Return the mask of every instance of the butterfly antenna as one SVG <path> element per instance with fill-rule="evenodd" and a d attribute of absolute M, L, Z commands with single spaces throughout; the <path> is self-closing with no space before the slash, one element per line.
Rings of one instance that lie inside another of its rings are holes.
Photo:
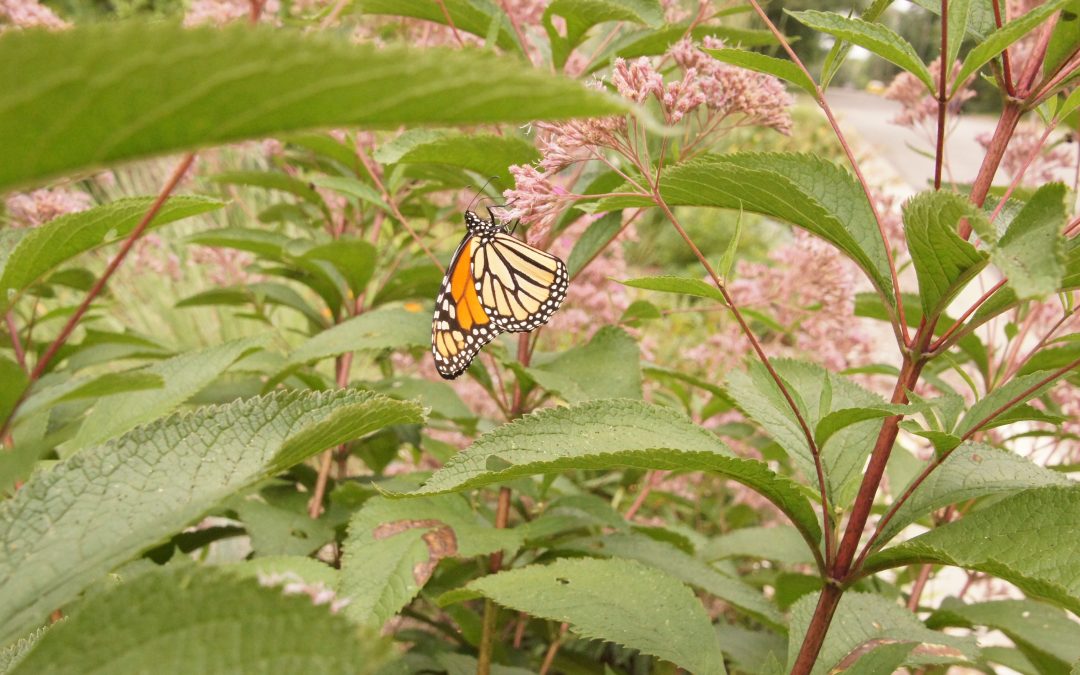
<path fill-rule="evenodd" d="M 490 183 L 499 176 L 491 176 L 483 185 L 470 202 L 466 210 L 467 211 L 472 210 L 472 207 L 483 192 Z"/>

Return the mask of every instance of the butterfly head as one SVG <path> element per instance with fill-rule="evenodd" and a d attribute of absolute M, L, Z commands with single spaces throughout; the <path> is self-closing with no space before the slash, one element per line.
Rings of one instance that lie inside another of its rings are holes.
<path fill-rule="evenodd" d="M 505 230 L 504 226 L 496 221 L 492 213 L 490 220 L 482 220 L 474 211 L 466 210 L 464 217 L 469 234 L 479 237 L 490 236 Z M 491 213 L 489 208 L 489 215 Z"/>

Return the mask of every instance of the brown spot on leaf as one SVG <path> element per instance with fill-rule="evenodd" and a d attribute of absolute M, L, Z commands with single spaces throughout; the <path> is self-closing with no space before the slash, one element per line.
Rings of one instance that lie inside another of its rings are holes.
<path fill-rule="evenodd" d="M 412 529 L 429 529 L 421 537 L 427 546 L 429 553 L 428 560 L 416 563 L 413 568 L 414 579 L 418 585 L 423 586 L 432 575 L 436 566 L 441 559 L 456 555 L 458 550 L 455 531 L 450 526 L 441 521 L 433 519 L 406 519 L 382 524 L 376 527 L 372 533 L 374 539 L 382 540 Z"/>

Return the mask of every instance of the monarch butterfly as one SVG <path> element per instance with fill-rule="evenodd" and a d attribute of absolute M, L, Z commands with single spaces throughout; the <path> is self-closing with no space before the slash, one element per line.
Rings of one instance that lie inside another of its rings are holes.
<path fill-rule="evenodd" d="M 468 209 L 464 216 L 467 233 L 454 254 L 436 299 L 432 328 L 432 352 L 437 370 L 444 379 L 454 379 L 465 371 L 480 349 L 502 332 L 528 332 L 547 322 L 565 299 L 569 281 L 567 269 L 562 260 L 512 237 L 505 226 L 496 222 L 489 207 L 489 220 L 485 221 Z"/>

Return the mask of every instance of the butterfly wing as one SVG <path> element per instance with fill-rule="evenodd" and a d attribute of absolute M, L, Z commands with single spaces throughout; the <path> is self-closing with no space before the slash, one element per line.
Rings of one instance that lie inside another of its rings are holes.
<path fill-rule="evenodd" d="M 482 348 L 504 330 L 496 325 L 486 309 L 479 300 L 472 262 L 478 239 L 470 234 L 465 237 L 452 258 L 437 298 L 432 327 L 432 351 L 436 367 L 440 375 L 446 379 L 454 379 L 463 373 Z"/>
<path fill-rule="evenodd" d="M 477 245 L 473 257 L 473 274 L 478 283 L 477 288 L 480 302 L 495 326 L 502 330 L 513 332 L 528 332 L 547 322 L 558 308 L 566 295 L 569 278 L 566 266 L 559 258 L 531 246 L 505 233 L 497 233 L 487 243 Z"/>

